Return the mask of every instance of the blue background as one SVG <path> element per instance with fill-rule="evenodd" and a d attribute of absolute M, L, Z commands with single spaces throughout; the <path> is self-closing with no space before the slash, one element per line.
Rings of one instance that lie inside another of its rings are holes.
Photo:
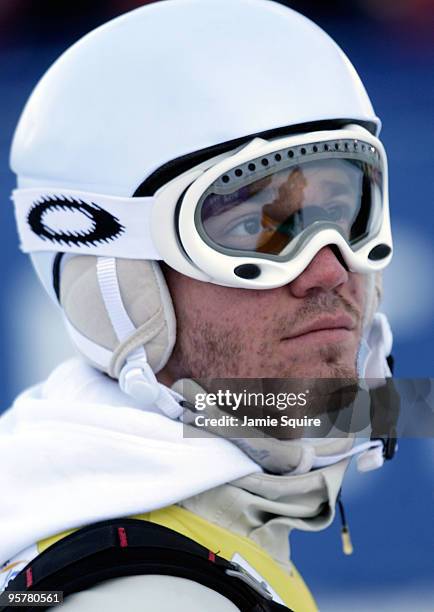
<path fill-rule="evenodd" d="M 432 229 L 434 225 L 433 188 L 433 106 L 434 42 L 427 28 L 432 11 L 426 2 L 357 1 L 343 2 L 287 2 L 315 20 L 329 32 L 347 53 L 363 80 L 383 125 L 382 138 L 389 156 L 392 221 L 395 238 L 395 255 L 393 263 L 385 275 L 385 297 L 383 307 L 391 321 L 395 338 L 396 375 L 402 377 L 432 377 L 434 290 Z M 434 610 L 434 521 L 433 486 L 434 448 L 431 440 L 402 440 L 397 457 L 380 471 L 358 475 L 352 467 L 344 486 L 343 495 L 355 550 L 352 558 L 342 555 L 338 523 L 320 534 L 296 533 L 291 540 L 293 559 L 315 594 L 323 611 L 412 610 Z M 45 377 L 53 366 L 72 351 L 61 325 L 59 314 L 39 288 L 26 257 L 19 253 L 9 194 L 14 185 L 14 177 L 8 169 L 8 152 L 14 128 L 24 103 L 35 83 L 56 57 L 82 34 L 107 19 L 144 2 L 66 2 L 2 1 L 0 9 L 0 87 L 1 95 L 0 170 L 2 283 L 3 291 L 0 315 L 1 348 L 0 361 L 2 376 L 0 412 L 8 406 L 17 392 Z"/>

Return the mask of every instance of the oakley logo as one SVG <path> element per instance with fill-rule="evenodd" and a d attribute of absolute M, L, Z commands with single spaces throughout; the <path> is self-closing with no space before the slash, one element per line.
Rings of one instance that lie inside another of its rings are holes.
<path fill-rule="evenodd" d="M 114 240 L 126 230 L 115 216 L 95 204 L 63 196 L 47 196 L 35 202 L 28 215 L 27 220 L 33 232 L 42 239 L 61 244 L 86 246 Z"/>

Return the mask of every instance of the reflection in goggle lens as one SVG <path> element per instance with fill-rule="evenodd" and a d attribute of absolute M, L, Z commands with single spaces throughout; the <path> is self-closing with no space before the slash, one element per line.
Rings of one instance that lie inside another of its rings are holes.
<path fill-rule="evenodd" d="M 208 190 L 202 203 L 201 214 L 202 225 L 208 238 L 217 245 L 233 250 L 278 255 L 298 236 L 308 228 L 320 229 L 325 223 L 334 225 L 351 245 L 359 241 L 373 228 L 374 212 L 381 208 L 381 172 L 366 162 L 346 159 L 323 159 L 299 164 L 243 185 L 223 193 L 212 185 Z"/>

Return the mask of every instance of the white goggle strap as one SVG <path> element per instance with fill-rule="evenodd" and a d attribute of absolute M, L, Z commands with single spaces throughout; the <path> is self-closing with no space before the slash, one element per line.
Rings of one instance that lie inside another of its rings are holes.
<path fill-rule="evenodd" d="M 161 258 L 151 236 L 151 214 L 154 197 L 118 197 L 88 192 L 46 187 L 48 188 L 15 189 L 11 195 L 14 202 L 21 250 L 26 253 L 42 251 L 50 251 L 88 255 L 156 260 Z"/>
<path fill-rule="evenodd" d="M 122 391 L 135 399 L 145 408 L 155 406 L 166 416 L 173 419 L 179 418 L 183 411 L 182 407 L 179 403 L 179 398 L 166 387 L 158 382 L 147 360 L 147 356 L 144 347 L 140 346 L 130 353 L 119 375 L 119 385 Z M 127 312 L 123 303 L 118 280 L 115 257 L 98 257 L 97 266 L 97 277 L 102 297 L 109 317 L 117 338 L 121 343 L 128 339 L 136 330 L 136 329 Z"/>

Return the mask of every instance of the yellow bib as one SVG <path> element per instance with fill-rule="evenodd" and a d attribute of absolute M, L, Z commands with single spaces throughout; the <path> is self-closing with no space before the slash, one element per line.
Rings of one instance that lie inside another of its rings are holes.
<path fill-rule="evenodd" d="M 290 574 L 284 571 L 272 557 L 250 539 L 233 533 L 194 514 L 178 506 L 175 505 L 132 517 L 137 519 L 149 521 L 171 529 L 182 534 L 228 560 L 236 562 L 243 566 L 255 577 L 265 581 L 277 601 L 283 603 L 296 612 L 317 612 L 317 607 L 311 594 L 296 568 L 292 564 Z M 38 549 L 41 553 L 50 546 L 76 530 L 71 530 L 38 542 Z"/>

